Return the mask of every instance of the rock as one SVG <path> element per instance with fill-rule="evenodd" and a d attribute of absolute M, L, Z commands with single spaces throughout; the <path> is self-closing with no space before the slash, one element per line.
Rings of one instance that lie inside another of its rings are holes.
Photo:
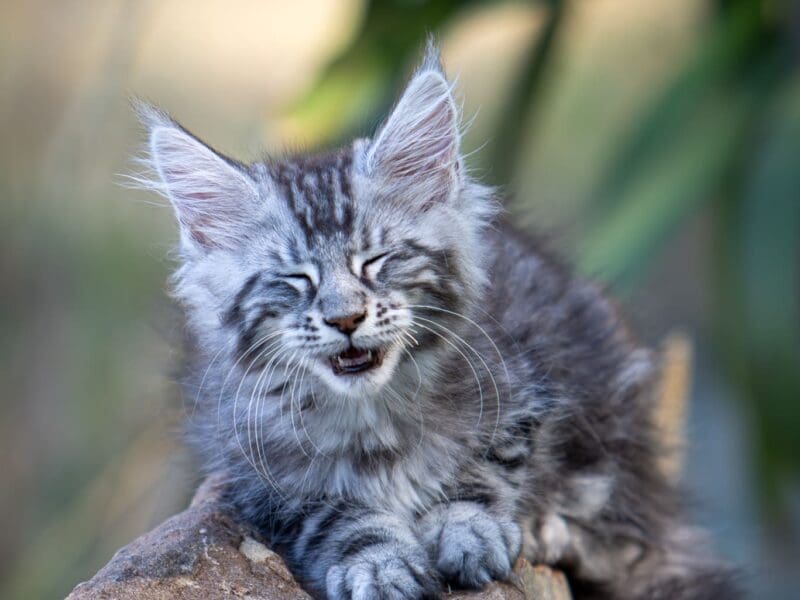
<path fill-rule="evenodd" d="M 445 595 L 446 600 L 571 600 L 571 595 L 566 578 L 563 573 L 541 565 L 533 566 L 527 560 L 520 558 L 515 565 L 513 581 L 506 583 L 494 582 L 485 589 L 479 592 L 456 592 Z"/>
<path fill-rule="evenodd" d="M 515 569 L 521 580 L 526 600 L 534 599 L 539 600 L 569 600 L 571 595 L 568 583 L 564 574 L 542 565 L 534 566 L 522 559 Z"/>
<path fill-rule="evenodd" d="M 211 478 L 201 486 L 189 508 L 168 520 L 117 552 L 108 564 L 89 581 L 78 585 L 67 600 L 132 599 L 151 600 L 211 598 L 230 599 L 310 600 L 311 596 L 301 589 L 280 557 L 255 539 L 252 531 L 223 510 L 219 502 L 220 486 Z"/>
<path fill-rule="evenodd" d="M 117 552 L 108 563 L 92 579 L 77 586 L 66 600 L 155 600 L 213 598 L 217 599 L 278 600 L 310 600 L 311 596 L 296 582 L 282 559 L 262 543 L 251 529 L 224 510 L 219 500 L 221 488 L 217 480 L 210 478 L 200 488 L 188 509 L 174 516 Z M 541 566 L 534 566 L 522 559 L 516 563 L 514 581 L 507 583 L 493 583 L 481 592 L 449 592 L 444 597 L 452 600 L 570 600 L 569 589 L 563 574 Z"/>

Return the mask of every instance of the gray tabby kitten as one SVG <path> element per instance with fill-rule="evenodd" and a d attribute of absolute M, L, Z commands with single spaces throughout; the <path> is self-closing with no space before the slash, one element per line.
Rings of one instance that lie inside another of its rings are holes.
<path fill-rule="evenodd" d="M 193 348 L 185 390 L 195 404 L 189 432 L 208 469 L 228 474 L 231 503 L 284 553 L 297 576 L 315 593 L 332 600 L 438 598 L 443 582 L 471 588 L 509 577 L 517 555 L 560 567 L 569 574 L 575 597 L 650 598 L 729 598 L 735 596 L 728 572 L 698 544 L 699 534 L 682 523 L 677 492 L 656 464 L 660 452 L 652 426 L 654 365 L 650 352 L 638 345 L 598 286 L 574 278 L 531 241 L 500 220 L 493 192 L 468 175 L 459 150 L 459 110 L 433 47 L 378 134 L 329 153 L 243 164 L 221 156 L 163 113 L 142 104 L 138 110 L 149 132 L 149 165 L 159 177 L 144 183 L 170 199 L 178 216 L 182 262 L 174 278 L 174 293 L 185 309 Z"/>

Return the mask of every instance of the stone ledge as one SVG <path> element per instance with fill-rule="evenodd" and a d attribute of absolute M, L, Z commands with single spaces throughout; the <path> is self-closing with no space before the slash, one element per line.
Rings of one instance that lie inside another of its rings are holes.
<path fill-rule="evenodd" d="M 107 564 L 92 579 L 77 586 L 66 600 L 152 600 L 213 598 L 217 599 L 278 600 L 310 600 L 311 596 L 300 587 L 281 558 L 254 537 L 253 532 L 222 509 L 219 502 L 220 486 L 211 478 L 201 486 L 189 507 L 118 551 Z M 451 600 L 570 600 L 569 587 L 563 574 L 543 566 L 533 566 L 522 558 L 515 566 L 513 582 L 492 584 L 480 592 L 455 591 L 444 595 Z"/>

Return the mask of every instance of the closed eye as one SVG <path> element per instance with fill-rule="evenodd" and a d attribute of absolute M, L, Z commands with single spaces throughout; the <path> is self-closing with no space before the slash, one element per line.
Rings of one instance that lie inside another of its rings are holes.
<path fill-rule="evenodd" d="M 361 266 L 361 276 L 365 278 L 369 276 L 369 266 L 379 266 L 379 263 L 389 255 L 389 252 L 385 252 L 374 256 L 364 261 Z"/>
<path fill-rule="evenodd" d="M 280 275 L 280 278 L 300 292 L 300 293 L 304 293 L 308 290 L 313 289 L 314 285 L 312 277 L 308 274 L 300 272 L 296 272 L 294 273 L 289 273 Z"/>

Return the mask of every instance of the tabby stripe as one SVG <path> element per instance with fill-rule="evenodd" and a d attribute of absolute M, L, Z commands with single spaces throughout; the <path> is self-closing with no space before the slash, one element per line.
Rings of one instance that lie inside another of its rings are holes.
<path fill-rule="evenodd" d="M 348 152 L 341 155 L 339 164 L 337 165 L 339 174 L 338 181 L 341 193 L 345 198 L 350 199 L 352 198 L 352 191 L 350 185 L 349 173 L 352 163 L 352 154 Z"/>
<path fill-rule="evenodd" d="M 444 282 L 438 288 L 429 283 L 418 283 L 407 284 L 401 286 L 404 290 L 409 291 L 417 289 L 422 291 L 429 295 L 434 300 L 438 302 L 443 306 L 459 306 L 458 298 L 450 285 Z"/>
<path fill-rule="evenodd" d="M 370 546 L 387 543 L 395 540 L 395 538 L 388 534 L 385 530 L 376 528 L 370 528 L 358 532 L 355 538 L 351 539 L 342 549 L 340 554 L 341 559 L 345 559 L 358 553 Z"/>
<path fill-rule="evenodd" d="M 329 513 L 314 525 L 314 533 L 307 537 L 302 547 L 305 553 L 312 549 L 319 547 L 334 530 L 334 525 L 342 518 L 352 519 L 352 515 L 344 512 L 344 507 L 340 505 L 336 507 L 331 507 Z M 305 536 L 301 536 L 299 541 L 302 542 Z"/>
<path fill-rule="evenodd" d="M 424 256 L 433 262 L 437 262 L 440 252 L 423 245 L 412 239 L 403 239 L 402 244 L 414 254 Z"/>
<path fill-rule="evenodd" d="M 486 455 L 486 460 L 510 470 L 514 470 L 522 467 L 525 463 L 526 455 L 522 453 L 505 457 L 500 455 L 494 447 Z"/>
<path fill-rule="evenodd" d="M 457 497 L 459 501 L 475 502 L 484 506 L 490 506 L 494 504 L 496 499 L 491 490 L 485 486 L 476 483 L 464 485 L 459 491 Z"/>
<path fill-rule="evenodd" d="M 243 318 L 242 311 L 242 305 L 260 279 L 262 273 L 255 273 L 248 278 L 245 283 L 235 297 L 233 304 L 226 314 L 224 319 L 227 324 L 240 324 Z"/>

